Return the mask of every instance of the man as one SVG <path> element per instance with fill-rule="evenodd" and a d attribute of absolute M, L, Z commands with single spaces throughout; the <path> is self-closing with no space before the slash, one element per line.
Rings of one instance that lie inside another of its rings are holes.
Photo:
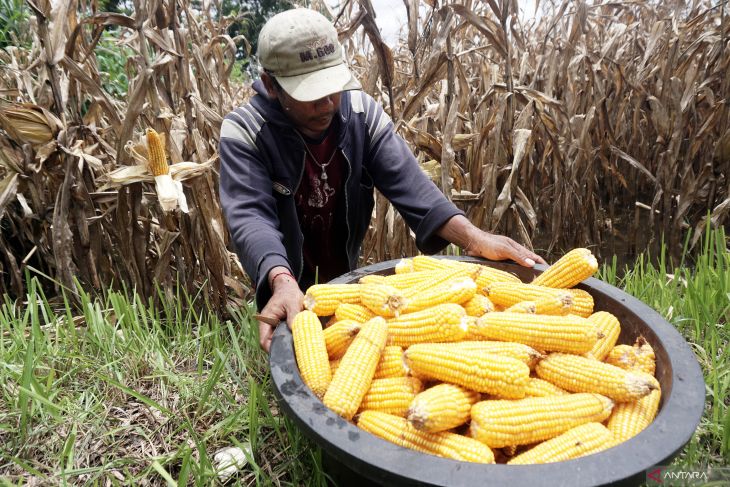
<path fill-rule="evenodd" d="M 361 90 L 361 86 L 346 65 L 335 27 L 318 12 L 299 8 L 280 13 L 266 23 L 259 36 L 258 55 L 263 71 L 253 87 L 257 93 L 248 104 L 229 113 L 222 124 L 220 144 L 221 165 L 220 197 L 236 249 L 246 271 L 255 282 L 257 305 L 263 315 L 290 323 L 296 313 L 302 309 L 303 290 L 316 281 L 325 282 L 356 267 L 361 245 L 372 216 L 374 187 L 387 197 L 415 233 L 417 247 L 424 253 L 437 253 L 450 242 L 463 247 L 468 254 L 494 259 L 511 259 L 528 267 L 544 259 L 508 238 L 486 233 L 473 226 L 421 171 L 417 161 L 379 104 Z M 260 345 L 268 352 L 274 326 L 259 321 Z"/>

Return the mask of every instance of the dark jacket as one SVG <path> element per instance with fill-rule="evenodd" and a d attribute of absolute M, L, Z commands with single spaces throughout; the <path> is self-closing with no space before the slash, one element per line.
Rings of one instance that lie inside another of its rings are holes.
<path fill-rule="evenodd" d="M 228 114 L 222 124 L 220 142 L 220 198 L 235 247 L 244 269 L 256 284 L 256 300 L 260 310 L 272 296 L 266 277 L 274 266 L 286 266 L 300 280 L 303 269 L 302 247 L 303 243 L 294 198 L 303 173 L 305 156 L 304 141 L 282 112 L 278 101 L 270 100 L 261 81 L 256 81 L 253 86 L 257 93 L 250 102 Z M 341 118 L 338 146 L 346 160 L 345 204 L 348 260 L 351 270 L 356 267 L 361 245 L 369 225 L 374 203 L 374 186 L 395 206 L 415 234 L 417 247 L 424 253 L 436 253 L 449 243 L 435 233 L 450 218 L 463 212 L 454 206 L 422 171 L 405 141 L 394 132 L 392 122 L 379 104 L 363 91 L 349 91 L 342 94 L 339 114 Z"/>

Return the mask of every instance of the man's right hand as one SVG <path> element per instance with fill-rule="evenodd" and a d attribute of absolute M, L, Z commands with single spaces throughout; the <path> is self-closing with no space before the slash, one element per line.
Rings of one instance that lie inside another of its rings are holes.
<path fill-rule="evenodd" d="M 286 321 L 287 325 L 291 327 L 292 320 L 297 313 L 303 309 L 303 294 L 294 278 L 291 274 L 289 270 L 284 267 L 275 267 L 270 270 L 268 277 L 270 286 L 272 290 L 272 296 L 259 314 L 281 321 Z M 273 334 L 276 326 L 260 321 L 258 321 L 259 326 L 260 346 L 269 354 Z"/>

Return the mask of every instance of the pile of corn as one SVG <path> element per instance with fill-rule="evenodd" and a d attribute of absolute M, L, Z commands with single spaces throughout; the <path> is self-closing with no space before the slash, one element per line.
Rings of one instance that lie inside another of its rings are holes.
<path fill-rule="evenodd" d="M 419 256 L 401 261 L 392 276 L 368 275 L 355 284 L 320 284 L 309 287 L 304 299 L 305 310 L 296 315 L 292 327 L 296 357 L 304 383 L 333 411 L 367 431 L 399 445 L 422 452 L 459 460 L 486 463 L 530 464 L 562 461 L 605 450 L 639 433 L 654 419 L 660 400 L 659 382 L 654 377 L 655 353 L 643 338 L 634 345 L 616 345 L 621 330 L 617 317 L 605 311 L 594 312 L 591 294 L 573 287 L 596 272 L 599 263 L 588 249 L 573 249 L 529 284 L 506 272 L 477 264 Z M 330 317 L 323 330 L 320 317 Z"/>

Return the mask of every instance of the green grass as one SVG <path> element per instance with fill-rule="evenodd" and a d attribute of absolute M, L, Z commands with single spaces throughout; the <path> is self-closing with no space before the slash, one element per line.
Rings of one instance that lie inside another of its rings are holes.
<path fill-rule="evenodd" d="M 28 23 L 30 14 L 30 10 L 23 0 L 0 0 L 0 50 L 10 46 L 17 46 L 30 48 L 31 41 L 30 30 Z"/>
<path fill-rule="evenodd" d="M 7 298 L 0 308 L 0 479 L 13 484 L 30 482 L 31 478 L 49 485 L 138 485 L 144 480 L 181 485 L 211 485 L 216 477 L 212 457 L 219 448 L 251 443 L 253 455 L 236 480 L 242 485 L 324 485 L 318 450 L 276 409 L 264 354 L 259 348 L 255 328 L 250 325 L 250 309 L 234 310 L 234 320 L 221 321 L 201 304 L 181 296 L 155 309 L 136 295 L 111 292 L 99 299 L 83 294 L 79 311 L 65 300 L 55 304 L 45 296 L 34 279 L 30 281 L 27 301 L 19 307 Z"/>
<path fill-rule="evenodd" d="M 213 455 L 221 447 L 250 445 L 253 453 L 234 481 L 239 485 L 326 485 L 319 450 L 279 411 L 273 396 L 266 358 L 258 347 L 257 327 L 251 326 L 251 309 L 232 310 L 230 320 L 221 320 L 194 297 L 179 295 L 154 307 L 134 293 L 109 292 L 100 297 L 80 295 L 80 305 L 72 305 L 66 298 L 45 296 L 36 279 L 29 279 L 28 293 L 23 303 L 15 303 L 5 296 L 0 304 L 0 485 L 17 485 L 35 481 L 51 485 L 137 485 L 147 481 L 155 485 L 210 485 L 216 483 Z M 725 234 L 719 231 L 707 234 L 700 254 L 692 264 L 670 272 L 663 254 L 654 266 L 643 256 L 631 269 L 618 269 L 615 264 L 604 266 L 599 277 L 644 300 L 674 324 L 693 346 L 707 383 L 707 406 L 697 433 L 675 462 L 680 466 L 727 465 L 730 457 L 730 358 L 727 324 L 730 307 L 730 261 Z"/>
<path fill-rule="evenodd" d="M 688 262 L 688 257 L 678 269 L 669 269 L 666 255 L 663 251 L 653 265 L 647 256 L 641 256 L 632 268 L 623 269 L 623 277 L 619 278 L 615 262 L 608 266 L 604 266 L 599 276 L 603 280 L 620 288 L 651 306 L 675 326 L 690 344 L 702 368 L 706 386 L 706 407 L 697 432 L 675 463 L 684 466 L 710 465 L 723 466 L 730 464 L 730 342 L 730 259 L 727 237 L 721 229 L 713 232 L 708 230 L 703 240 L 702 247 L 694 262 Z"/>

